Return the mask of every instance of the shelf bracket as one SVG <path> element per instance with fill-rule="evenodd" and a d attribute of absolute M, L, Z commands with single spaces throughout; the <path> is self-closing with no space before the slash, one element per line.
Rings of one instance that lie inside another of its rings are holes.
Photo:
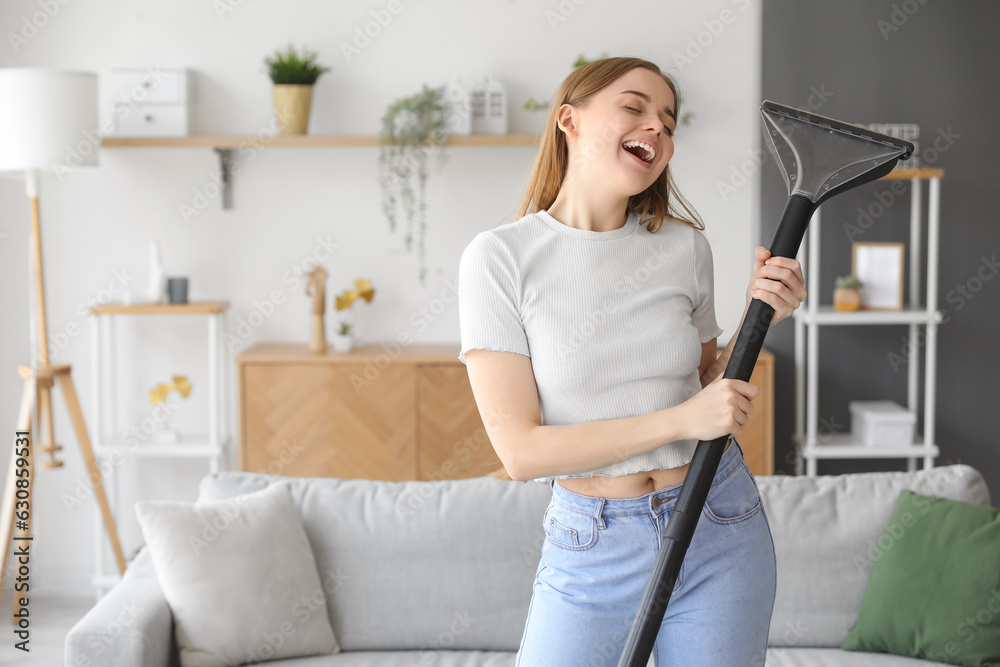
<path fill-rule="evenodd" d="M 213 148 L 218 153 L 221 179 L 222 208 L 227 210 L 232 208 L 232 164 L 233 160 L 232 155 L 232 149 L 226 148 Z"/>

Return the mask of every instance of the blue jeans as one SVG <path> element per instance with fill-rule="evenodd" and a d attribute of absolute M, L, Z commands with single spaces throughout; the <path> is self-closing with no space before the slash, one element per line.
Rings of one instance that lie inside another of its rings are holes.
<path fill-rule="evenodd" d="M 574 493 L 552 479 L 553 496 L 543 516 L 544 539 L 522 639 L 514 667 L 616 667 L 622 653 L 661 546 L 661 540 L 683 483 L 633 498 L 605 498 Z M 724 453 L 673 589 L 653 650 L 655 667 L 763 667 L 776 590 L 776 559 L 773 540 L 754 477 L 744 462 L 742 449 L 734 437 Z"/>

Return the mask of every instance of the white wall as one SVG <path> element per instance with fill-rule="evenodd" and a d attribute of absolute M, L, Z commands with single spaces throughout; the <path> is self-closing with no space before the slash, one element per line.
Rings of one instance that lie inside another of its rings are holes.
<path fill-rule="evenodd" d="M 272 116 L 271 90 L 261 59 L 290 40 L 313 47 L 333 70 L 318 81 L 310 133 L 375 135 L 387 105 L 428 85 L 442 85 L 454 72 L 470 79 L 489 71 L 508 86 L 512 133 L 539 132 L 543 115 L 522 109 L 524 99 L 549 100 L 578 56 L 634 55 L 650 59 L 677 76 L 693 123 L 680 131 L 672 164 L 681 189 L 705 220 L 715 253 L 717 312 L 726 342 L 739 322 L 757 237 L 756 175 L 749 158 L 759 146 L 760 3 L 719 0 L 696 3 L 678 1 L 473 3 L 448 0 L 408 3 L 350 63 L 340 51 L 388 2 L 215 0 L 49 2 L 59 11 L 47 18 L 40 0 L 12 0 L 0 4 L 0 66 L 50 66 L 99 72 L 104 115 L 110 111 L 109 69 L 118 66 L 186 66 L 197 72 L 192 133 L 249 135 L 269 126 Z M 310 297 L 287 277 L 327 241 L 340 245 L 326 265 L 328 296 L 367 276 L 377 289 L 375 301 L 358 307 L 358 336 L 362 342 L 392 340 L 405 331 L 419 342 L 459 342 L 453 287 L 461 250 L 476 233 L 512 219 L 534 153 L 530 147 L 454 149 L 442 168 L 433 167 L 427 188 L 429 287 L 418 286 L 416 256 L 405 254 L 401 233 L 390 235 L 376 180 L 378 149 L 263 149 L 235 178 L 233 210 L 223 211 L 215 200 L 188 225 L 178 212 L 209 180 L 218 163 L 211 149 L 102 149 L 99 169 L 40 181 L 49 336 L 65 333 L 51 361 L 70 364 L 88 421 L 92 405 L 90 343 L 86 304 L 112 287 L 116 270 L 133 276 L 133 288 L 145 283 L 148 239 L 160 241 L 168 274 L 190 276 L 192 300 L 228 299 L 228 333 L 275 289 L 285 300 L 233 355 L 260 341 L 308 341 Z M 38 471 L 34 509 L 34 588 L 88 594 L 94 555 L 95 499 L 70 508 L 64 500 L 88 479 L 61 395 L 56 392 L 54 423 L 65 467 Z M 125 430 L 148 416 L 147 389 L 176 373 L 188 374 L 196 388 L 175 419 L 180 431 L 205 430 L 204 321 L 136 316 L 119 322 L 119 429 Z M 22 183 L 0 178 L 0 427 L 6 464 L 22 387 L 15 365 L 27 363 L 38 341 L 29 334 L 29 211 Z M 109 471 L 121 490 L 119 531 L 127 555 L 143 542 L 131 508 L 136 499 L 194 499 L 206 462 L 146 459 L 122 464 Z M 743 162 L 750 167 L 746 185 L 730 179 Z M 231 433 L 235 431 L 236 399 L 230 394 Z M 735 192 L 721 197 L 719 183 L 735 183 Z"/>

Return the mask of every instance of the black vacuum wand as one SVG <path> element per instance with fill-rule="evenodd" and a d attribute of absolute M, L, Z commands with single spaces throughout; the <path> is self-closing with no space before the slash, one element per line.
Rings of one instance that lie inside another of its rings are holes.
<path fill-rule="evenodd" d="M 760 107 L 765 143 L 785 178 L 788 199 L 769 249 L 772 257 L 795 257 L 813 212 L 825 200 L 834 195 L 882 177 L 913 153 L 913 144 L 861 127 L 765 100 Z M 617 667 L 646 667 L 685 554 L 690 544 L 729 437 L 725 435 L 710 441 L 699 441 L 663 538 L 658 557 Z M 749 381 L 774 313 L 772 306 L 754 297 L 749 306 L 723 377 Z"/>

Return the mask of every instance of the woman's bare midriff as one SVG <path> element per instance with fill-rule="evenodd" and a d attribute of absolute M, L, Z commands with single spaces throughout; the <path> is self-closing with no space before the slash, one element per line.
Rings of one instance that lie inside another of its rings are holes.
<path fill-rule="evenodd" d="M 582 495 L 610 498 L 633 498 L 666 488 L 683 484 L 690 464 L 673 468 L 648 470 L 619 476 L 595 476 L 583 478 L 571 478 L 557 479 L 556 483 L 569 490 Z M 728 450 L 732 439 L 727 441 L 724 452 Z"/>

